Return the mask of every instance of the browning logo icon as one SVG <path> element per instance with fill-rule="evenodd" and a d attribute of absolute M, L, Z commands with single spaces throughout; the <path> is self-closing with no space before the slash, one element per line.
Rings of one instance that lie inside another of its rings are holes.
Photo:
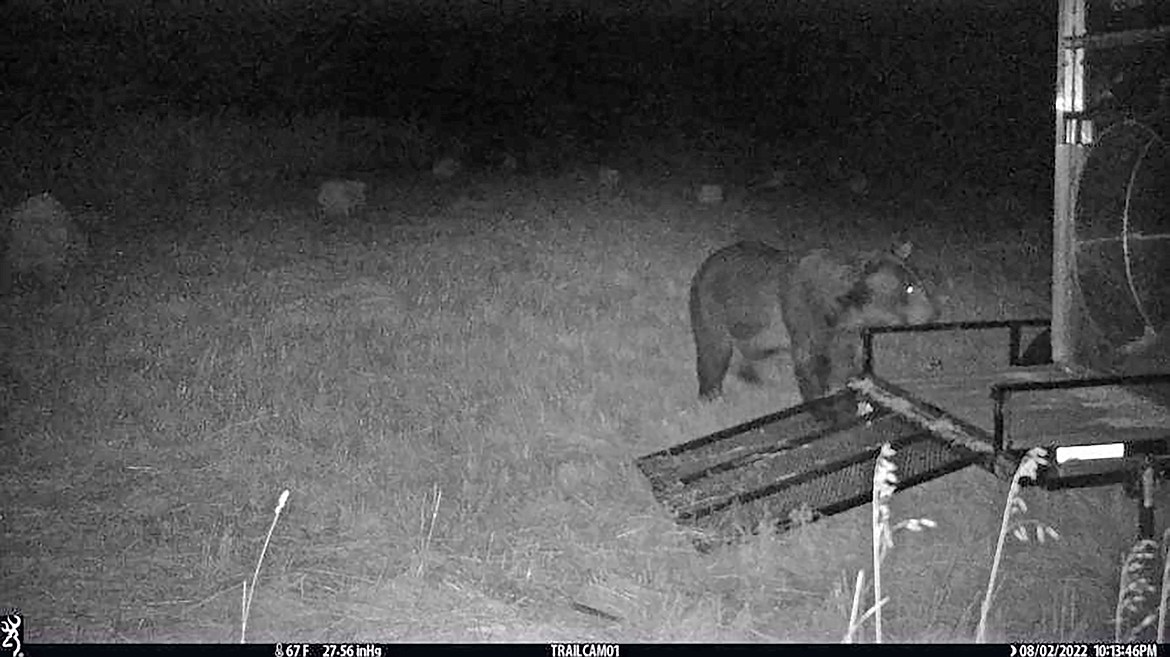
<path fill-rule="evenodd" d="M 24 632 L 22 615 L 18 612 L 12 611 L 0 618 L 0 636 L 2 640 L 0 644 L 0 657 L 23 657 Z"/>

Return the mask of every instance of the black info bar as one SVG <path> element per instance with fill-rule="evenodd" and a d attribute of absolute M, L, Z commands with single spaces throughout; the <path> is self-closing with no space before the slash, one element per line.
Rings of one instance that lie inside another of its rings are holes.
<path fill-rule="evenodd" d="M 758 657 L 800 654 L 805 657 L 875 654 L 937 656 L 939 646 L 927 644 L 844 645 L 838 644 L 655 644 L 587 642 L 542 643 L 424 644 L 382 643 L 290 643 L 267 644 L 48 644 L 26 643 L 21 648 L 22 657 L 51 657 L 59 655 L 84 655 L 88 657 L 150 655 L 201 655 L 263 657 L 469 657 L 473 656 L 544 657 Z M 1143 657 L 1158 657 L 1162 644 L 1076 644 L 1020 643 L 1016 644 L 948 644 L 945 648 L 949 657 Z"/>

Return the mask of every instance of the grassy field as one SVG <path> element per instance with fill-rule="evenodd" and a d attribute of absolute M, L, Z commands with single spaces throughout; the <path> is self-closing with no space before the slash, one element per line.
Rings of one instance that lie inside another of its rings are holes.
<path fill-rule="evenodd" d="M 614 161 L 624 180 L 618 190 L 600 190 L 594 167 L 548 174 L 466 175 L 447 181 L 394 172 L 362 172 L 372 191 L 368 210 L 349 221 L 322 221 L 312 205 L 314 185 L 270 185 L 265 192 L 116 212 L 93 236 L 93 261 L 51 300 L 23 294 L 4 298 L 0 339 L 4 459 L 0 459 L 1 599 L 25 611 L 30 641 L 234 641 L 239 635 L 241 585 L 250 579 L 279 493 L 292 491 L 260 574 L 247 637 L 254 641 L 838 641 L 845 633 L 854 575 L 869 559 L 868 506 L 779 536 L 763 535 L 711 555 L 701 556 L 657 504 L 631 461 L 639 456 L 797 402 L 796 385 L 757 391 L 732 383 L 724 401 L 698 404 L 685 300 L 690 276 L 711 249 L 748 236 L 797 250 L 821 246 L 878 248 L 901 236 L 913 239 L 950 320 L 1046 316 L 1050 233 L 1043 198 L 1019 206 L 956 192 L 930 197 L 897 180 L 881 181 L 866 199 L 816 187 L 751 194 L 726 181 L 729 199 L 714 207 L 696 204 L 692 187 L 706 176 Z M 991 625 L 996 639 L 1065 641 L 1109 637 L 1120 555 L 1133 531 L 1132 506 L 1116 491 L 1028 493 L 1029 515 L 1059 529 L 1061 542 L 1010 544 Z M 886 568 L 886 636 L 895 641 L 970 641 L 987 576 L 1007 484 L 970 469 L 895 496 L 894 518 L 933 518 L 937 529 L 899 536 Z M 584 613 L 576 604 L 621 611 L 619 621 Z"/>

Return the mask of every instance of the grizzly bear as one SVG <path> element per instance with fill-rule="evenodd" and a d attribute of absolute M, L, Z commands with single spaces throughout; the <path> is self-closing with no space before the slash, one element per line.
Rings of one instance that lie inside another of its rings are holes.
<path fill-rule="evenodd" d="M 692 281 L 690 293 L 691 326 L 696 347 L 699 397 L 708 400 L 718 397 L 735 352 L 741 356 L 737 375 L 751 384 L 761 381 L 756 365 L 786 350 L 791 353 L 794 373 L 803 400 L 807 402 L 838 391 L 849 378 L 861 372 L 860 329 L 869 326 L 922 324 L 933 320 L 938 314 L 935 303 L 906 261 L 912 248 L 908 242 L 888 251 L 845 256 L 821 248 L 797 260 L 792 255 L 761 242 L 745 241 L 717 250 L 701 266 Z"/>

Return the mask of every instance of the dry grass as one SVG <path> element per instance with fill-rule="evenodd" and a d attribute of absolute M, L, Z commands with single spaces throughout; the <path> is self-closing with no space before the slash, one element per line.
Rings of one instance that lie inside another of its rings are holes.
<path fill-rule="evenodd" d="M 714 555 L 702 557 L 658 507 L 631 462 L 636 456 L 793 403 L 797 391 L 729 389 L 728 400 L 706 407 L 697 405 L 685 299 L 691 273 L 711 248 L 746 235 L 803 248 L 832 243 L 844 235 L 873 246 L 898 232 L 914 237 L 950 302 L 950 316 L 987 318 L 1044 313 L 1046 262 L 1027 249 L 1048 239 L 1043 216 L 1032 233 L 978 238 L 979 215 L 902 216 L 896 199 L 876 197 L 872 221 L 856 206 L 787 191 L 765 200 L 734 197 L 719 207 L 697 207 L 682 190 L 623 175 L 624 191 L 601 195 L 590 178 L 458 179 L 459 185 L 377 178 L 364 217 L 326 227 L 314 220 L 311 185 L 285 194 L 306 194 L 303 209 L 254 201 L 192 205 L 151 224 L 125 214 L 94 243 L 95 265 L 49 305 L 16 296 L 1 301 L 12 322 L 0 328 L 4 458 L 0 465 L 5 547 L 0 583 L 27 615 L 30 641 L 229 641 L 238 636 L 240 584 L 253 573 L 275 497 L 286 487 L 293 493 L 267 550 L 247 625 L 253 641 L 556 641 L 836 641 L 843 636 L 852 597 L 852 575 L 868 560 L 869 509 L 861 508 L 780 536 L 762 534 Z M 965 471 L 897 495 L 892 505 L 940 526 L 902 541 L 883 564 L 887 641 L 965 640 L 973 634 L 1005 485 L 980 472 Z M 1044 494 L 1030 507 L 1062 530 L 1063 545 L 1008 554 L 991 637 L 1066 641 L 1095 637 L 1111 618 L 1116 566 L 1131 512 L 1112 492 Z M 581 605 L 622 617 L 618 622 L 583 612 Z"/>

